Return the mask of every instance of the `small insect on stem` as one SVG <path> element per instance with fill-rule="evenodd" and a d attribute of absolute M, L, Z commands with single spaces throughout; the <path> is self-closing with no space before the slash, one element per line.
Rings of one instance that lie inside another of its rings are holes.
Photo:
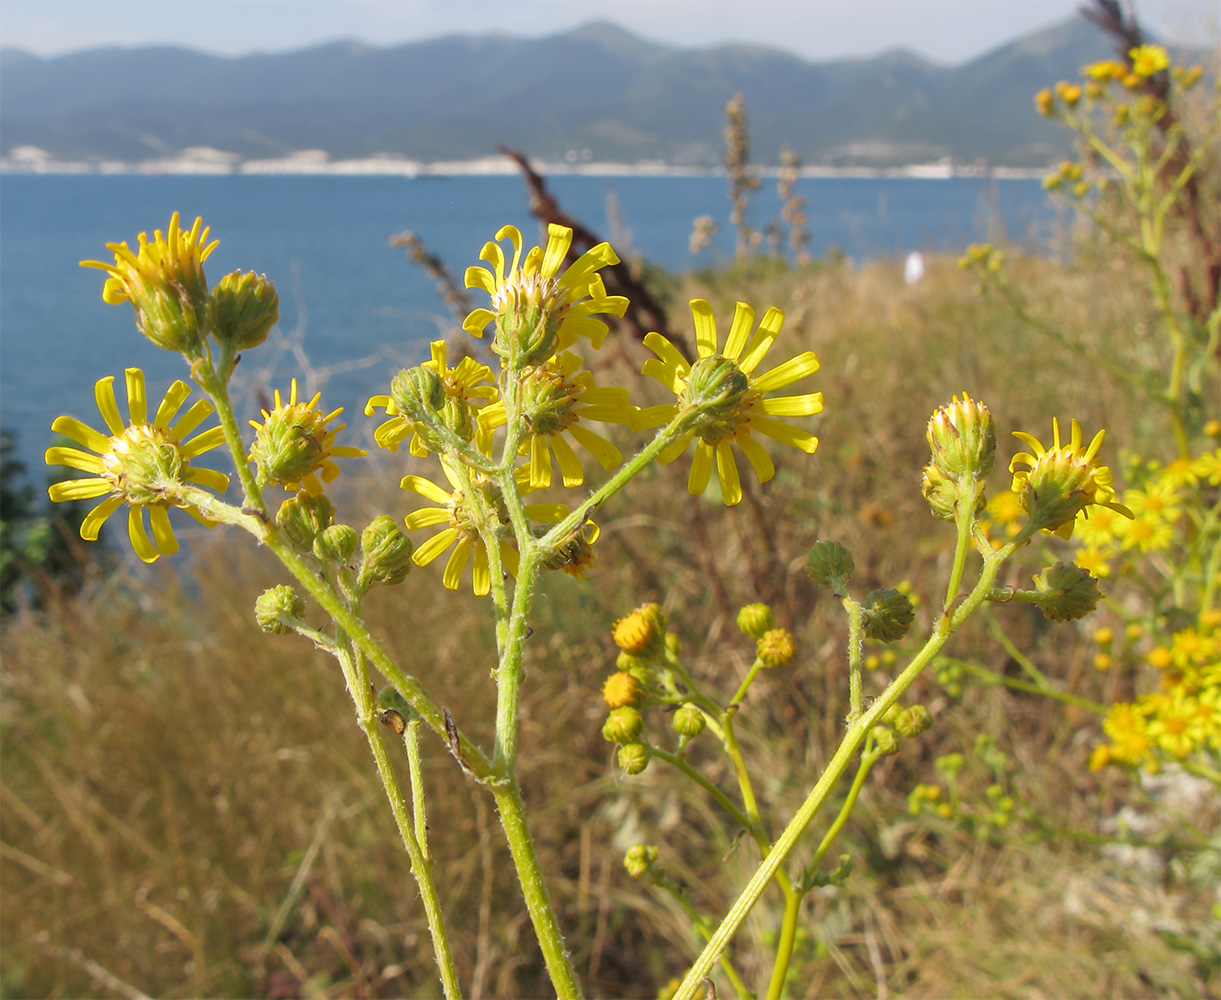
<path fill-rule="evenodd" d="M 379 714 L 379 721 L 384 725 L 393 730 L 396 734 L 401 735 L 406 731 L 406 723 L 401 713 L 393 709 L 388 709 Z"/>

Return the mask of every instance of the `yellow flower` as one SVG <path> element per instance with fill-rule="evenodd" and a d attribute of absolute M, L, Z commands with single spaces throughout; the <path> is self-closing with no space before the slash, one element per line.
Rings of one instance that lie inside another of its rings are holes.
<path fill-rule="evenodd" d="M 1133 513 L 1116 501 L 1110 469 L 1094 462 L 1106 432 L 1101 429 L 1084 449 L 1081 428 L 1075 418 L 1071 422 L 1071 437 L 1066 446 L 1061 444 L 1058 421 L 1053 417 L 1053 443 L 1050 449 L 1044 447 L 1039 440 L 1028 433 L 1017 431 L 1013 435 L 1030 447 L 1034 453 L 1018 453 L 1010 462 L 1009 470 L 1013 475 L 1012 491 L 1018 494 L 1024 507 L 1044 531 L 1054 532 L 1064 538 L 1070 537 L 1079 514 L 1084 516 L 1092 504 L 1109 508 L 1131 518 Z M 1027 470 L 1017 470 L 1019 464 L 1029 465 Z"/>
<path fill-rule="evenodd" d="M 1084 547 L 1076 552 L 1073 561 L 1079 566 L 1093 576 L 1100 579 L 1108 577 L 1112 571 L 1108 560 L 1115 554 L 1111 549 L 1098 550 L 1088 547 Z"/>
<path fill-rule="evenodd" d="M 1171 546 L 1174 536 L 1173 527 L 1161 518 L 1144 514 L 1127 523 L 1119 532 L 1122 550 L 1137 549 L 1142 552 L 1161 551 Z"/>
<path fill-rule="evenodd" d="M 447 400 L 460 411 L 459 422 L 469 425 L 474 433 L 477 428 L 476 420 L 480 408 L 495 401 L 498 396 L 491 369 L 469 357 L 463 357 L 455 368 L 448 367 L 446 340 L 440 339 L 430 343 L 431 359 L 421 365 L 438 375 Z M 376 429 L 374 437 L 377 444 L 394 452 L 403 440 L 410 437 L 409 453 L 418 457 L 427 456 L 429 449 L 417 431 L 415 422 L 402 415 L 390 395 L 381 394 L 371 397 L 365 407 L 365 416 L 372 416 L 377 408 L 383 408 L 389 418 Z M 476 445 L 482 451 L 487 451 L 481 439 Z"/>
<path fill-rule="evenodd" d="M 329 422 L 343 411 L 342 406 L 324 415 L 317 407 L 321 395 L 318 391 L 307 403 L 298 402 L 298 386 L 295 377 L 291 382 L 290 398 L 285 404 L 278 389 L 274 393 L 275 404 L 272 411 L 262 410 L 264 422 L 248 421 L 256 431 L 256 439 L 250 451 L 249 460 L 257 464 L 263 482 L 275 482 L 290 490 L 303 489 L 314 496 L 324 492 L 317 473 L 321 472 L 321 481 L 329 483 L 341 473 L 333 458 L 362 456 L 367 453 L 362 449 L 334 445 L 335 436 L 347 425 L 328 427 Z"/>
<path fill-rule="evenodd" d="M 515 357 L 520 364 L 536 363 L 568 348 L 585 336 L 596 350 L 608 332 L 607 323 L 592 317 L 599 313 L 623 316 L 629 301 L 621 296 L 608 296 L 598 270 L 619 262 L 616 254 L 605 241 L 589 250 L 561 273 L 574 236 L 571 229 L 551 224 L 546 248 L 533 247 L 522 260 L 523 238 L 515 226 L 504 226 L 496 233 L 496 241 L 508 238 L 513 246 L 513 258 L 507 270 L 504 253 L 498 242 L 485 243 L 479 258 L 493 265 L 493 270 L 473 265 L 465 273 L 466 288 L 481 287 L 490 295 L 492 308 L 477 308 L 467 316 L 462 328 L 480 338 L 488 323 L 496 322 L 496 333 L 492 346 L 504 359 Z"/>
<path fill-rule="evenodd" d="M 1132 703 L 1114 703 L 1109 709 L 1103 723 L 1104 732 L 1111 738 L 1110 757 L 1115 761 L 1130 766 L 1138 766 L 1151 756 L 1152 744 L 1148 731 L 1148 724 L 1142 712 Z"/>
<path fill-rule="evenodd" d="M 1205 452 L 1193 461 L 1192 472 L 1200 479 L 1205 479 L 1212 485 L 1221 485 L 1221 448 L 1211 452 Z"/>
<path fill-rule="evenodd" d="M 207 242 L 209 231 L 198 217 L 189 233 L 180 230 L 178 212 L 172 215 L 166 236 L 156 229 L 152 243 L 144 232 L 138 235 L 138 249 L 133 254 L 126 242 L 106 244 L 115 256 L 114 263 L 88 260 L 81 262 L 81 266 L 99 268 L 109 275 L 103 287 L 102 297 L 109 305 L 130 301 L 137 313 L 137 323 L 143 334 L 160 348 L 195 354 L 202 342 L 209 293 L 202 266 L 219 241 Z"/>
<path fill-rule="evenodd" d="M 405 516 L 405 525 L 409 531 L 440 524 L 447 526 L 414 549 L 412 560 L 419 566 L 428 565 L 454 544 L 454 549 L 447 562 L 443 575 L 443 585 L 450 590 L 457 590 L 462 574 L 473 553 L 473 591 L 478 597 L 490 593 L 491 580 L 487 551 L 458 478 L 447 462 L 441 461 L 442 470 L 452 489 L 448 491 L 422 476 L 410 475 L 403 477 L 399 486 L 443 506 L 421 508 Z M 557 521 L 567 514 L 567 507 L 561 504 L 540 504 L 525 506 L 526 515 L 532 519 L 546 522 Z M 518 554 L 507 538 L 501 538 L 498 545 L 505 570 L 515 575 L 518 567 Z M 488 481 L 472 472 L 475 489 L 491 489 Z M 509 516 L 505 510 L 503 520 L 507 522 Z"/>
<path fill-rule="evenodd" d="M 760 375 L 753 374 L 780 332 L 785 315 L 775 307 L 768 310 L 752 337 L 755 310 L 740 301 L 722 351 L 718 352 L 719 339 L 712 307 L 700 298 L 690 302 L 695 323 L 698 359 L 692 366 L 669 340 L 654 331 L 645 336 L 644 344 L 658 356 L 646 361 L 641 371 L 675 393 L 678 402 L 642 409 L 632 423 L 635 430 L 665 425 L 683 409 L 699 407 L 699 422 L 658 457 L 663 464 L 676 460 L 694 437 L 698 440 L 688 480 L 689 493 L 700 494 L 707 488 L 715 460 L 724 504 L 735 505 L 743 498 L 732 443 L 746 455 L 762 484 L 772 479 L 775 469 L 767 450 L 751 435 L 753 431 L 811 454 L 817 449 L 818 437 L 774 418 L 781 416 L 804 416 L 822 412 L 822 392 L 765 399 L 764 394 L 785 387 L 817 371 L 821 365 L 813 352 L 806 351 Z"/>
<path fill-rule="evenodd" d="M 598 387 L 591 371 L 581 369 L 582 359 L 573 353 L 565 352 L 543 364 L 522 369 L 518 391 L 522 414 L 529 430 L 523 437 L 522 450 L 530 455 L 529 482 L 532 488 L 545 488 L 551 485 L 553 472 L 552 453 L 557 461 L 563 483 L 568 488 L 584 483 L 584 472 L 581 462 L 566 437 L 581 445 L 608 471 L 620 463 L 622 455 L 610 441 L 589 429 L 582 421 L 630 425 L 636 409 L 629 401 L 629 390 L 618 387 Z M 507 412 L 503 400 L 485 407 L 479 415 L 480 427 L 489 433 L 506 422 Z"/>
<path fill-rule="evenodd" d="M 1105 60 L 1086 67 L 1084 71 L 1086 76 L 1092 79 L 1104 82 L 1116 79 L 1120 79 L 1128 72 L 1125 65 L 1113 60 Z"/>
<path fill-rule="evenodd" d="M 1148 733 L 1160 748 L 1180 759 L 1187 758 L 1196 746 L 1202 746 L 1206 738 L 1205 726 L 1195 699 L 1186 696 L 1182 688 L 1176 688 L 1160 702 L 1157 712 L 1149 721 Z"/>
<path fill-rule="evenodd" d="M 140 369 L 128 368 L 125 373 L 130 424 L 123 424 L 110 376 L 95 383 L 95 398 L 110 437 L 69 416 L 59 416 L 51 427 L 95 454 L 68 447 L 52 447 L 45 452 L 47 465 L 64 465 L 96 476 L 55 483 L 48 489 L 51 500 L 58 502 L 109 496 L 86 516 L 80 530 L 82 539 L 96 541 L 101 526 L 124 502 L 129 503 L 128 534 L 135 553 L 148 564 L 179 549 L 168 516 L 168 507 L 179 507 L 208 526 L 213 526 L 195 507 L 177 498 L 175 488 L 187 482 L 222 492 L 228 486 L 228 477 L 213 470 L 190 467 L 190 460 L 224 442 L 223 432 L 219 426 L 184 440 L 214 409 L 206 400 L 197 401 L 174 425 L 170 423 L 192 390 L 182 381 L 175 381 L 167 391 L 152 421 L 148 421 L 144 374 Z M 152 539 L 145 527 L 142 510 L 148 508 Z"/>
<path fill-rule="evenodd" d="M 1165 476 L 1165 469 L 1162 475 L 1145 490 L 1130 489 L 1125 492 L 1123 500 L 1125 506 L 1138 518 L 1144 516 L 1154 519 L 1173 522 L 1179 519 L 1181 498 L 1177 490 Z"/>
<path fill-rule="evenodd" d="M 1195 470 L 1193 461 L 1189 458 L 1177 458 L 1169 463 L 1160 473 L 1161 483 L 1171 490 L 1193 485 L 1198 481 L 1199 477 Z"/>
<path fill-rule="evenodd" d="M 1169 60 L 1165 49 L 1157 45 L 1146 44 L 1130 49 L 1129 56 L 1132 62 L 1132 71 L 1140 77 L 1148 77 L 1168 67 Z"/>

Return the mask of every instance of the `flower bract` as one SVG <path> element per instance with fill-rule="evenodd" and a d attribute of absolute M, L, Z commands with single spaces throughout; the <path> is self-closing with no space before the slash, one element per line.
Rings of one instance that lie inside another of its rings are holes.
<path fill-rule="evenodd" d="M 694 299 L 690 303 L 695 323 L 698 358 L 692 365 L 666 337 L 651 331 L 643 342 L 657 356 L 646 361 L 642 371 L 676 394 L 677 402 L 642 409 L 633 421 L 633 429 L 663 426 L 688 406 L 699 408 L 698 423 L 658 457 L 663 464 L 675 460 L 694 438 L 697 443 L 687 486 L 692 495 L 704 493 L 716 465 L 724 504 L 733 506 L 743 498 L 733 445 L 745 455 L 762 484 L 773 478 L 775 469 L 767 450 L 753 435 L 757 433 L 811 454 L 819 444 L 816 436 L 776 418 L 818 414 L 823 408 L 822 392 L 768 398 L 766 394 L 788 386 L 816 372 L 821 367 L 815 354 L 808 350 L 760 374 L 755 373 L 783 327 L 784 315 L 777 307 L 769 309 L 753 333 L 755 310 L 739 301 L 728 335 L 721 346 L 712 307 L 703 299 Z"/>
<path fill-rule="evenodd" d="M 86 540 L 95 541 L 102 525 L 125 502 L 129 504 L 128 533 L 134 552 L 148 564 L 179 549 L 168 516 L 169 507 L 179 507 L 209 527 L 213 524 L 194 506 L 182 500 L 176 489 L 188 483 L 222 492 L 228 485 L 228 477 L 217 471 L 190 466 L 191 460 L 224 442 L 223 431 L 218 426 L 186 439 L 214 410 L 210 403 L 201 399 L 174 422 L 174 418 L 192 390 L 180 380 L 171 384 L 150 423 L 144 376 L 140 369 L 128 368 L 125 373 L 129 423 L 123 421 L 113 388 L 113 377 L 102 378 L 95 385 L 95 398 L 109 436 L 69 416 L 58 416 L 51 427 L 89 451 L 59 445 L 46 450 L 46 464 L 61 465 L 91 473 L 92 477 L 57 482 L 49 488 L 50 499 L 57 502 L 107 497 L 84 518 L 79 534 Z M 152 536 L 142 516 L 146 508 Z"/>

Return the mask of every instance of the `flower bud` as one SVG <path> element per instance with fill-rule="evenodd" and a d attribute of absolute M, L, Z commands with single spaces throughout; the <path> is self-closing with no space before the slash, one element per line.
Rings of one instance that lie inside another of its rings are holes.
<path fill-rule="evenodd" d="M 907 632 L 914 620 L 914 607 L 909 597 L 901 592 L 892 588 L 881 588 L 871 592 L 866 598 L 864 605 L 865 614 L 864 631 L 868 638 L 885 642 L 892 642 L 902 638 Z"/>
<path fill-rule="evenodd" d="M 838 596 L 847 592 L 847 583 L 854 570 L 854 561 L 849 551 L 840 542 L 830 541 L 819 541 L 811 548 L 806 567 L 806 572 L 816 584 L 832 589 Z"/>
<path fill-rule="evenodd" d="M 643 691 L 642 685 L 638 679 L 629 673 L 619 671 L 609 677 L 604 684 L 602 691 L 604 701 L 612 709 L 616 709 L 636 705 L 640 701 Z"/>
<path fill-rule="evenodd" d="M 960 402 L 955 394 L 950 403 L 938 408 L 929 420 L 926 435 L 931 450 L 933 465 L 948 479 L 955 480 L 966 475 L 979 479 L 985 479 L 993 467 L 996 447 L 995 425 L 987 406 L 978 400 L 972 400 L 965 391 Z"/>
<path fill-rule="evenodd" d="M 413 565 L 411 559 L 414 546 L 389 515 L 381 515 L 373 520 L 361 533 L 361 547 L 362 559 L 358 577 L 358 586 L 363 590 L 375 585 L 395 585 L 405 580 Z"/>
<path fill-rule="evenodd" d="M 643 719 L 639 711 L 633 707 L 625 706 L 612 709 L 602 728 L 602 736 L 609 742 L 625 745 L 637 740 L 643 729 Z"/>
<path fill-rule="evenodd" d="M 698 736 L 706 726 L 706 720 L 702 711 L 692 703 L 685 703 L 676 710 L 673 716 L 673 729 L 681 736 L 692 738 Z"/>
<path fill-rule="evenodd" d="M 299 553 L 312 553 L 314 542 L 320 532 L 334 523 L 334 508 L 324 494 L 314 495 L 302 490 L 296 496 L 284 501 L 276 515 L 276 523 L 292 547 Z"/>
<path fill-rule="evenodd" d="M 208 304 L 208 319 L 210 331 L 218 342 L 231 345 L 238 350 L 246 350 L 262 344 L 271 329 L 279 319 L 277 294 L 274 285 L 263 275 L 247 272 L 236 271 L 223 277 L 212 291 Z"/>
<path fill-rule="evenodd" d="M 1035 600 L 1046 618 L 1056 621 L 1077 620 L 1092 612 L 1096 607 L 1101 597 L 1097 580 L 1083 568 L 1072 563 L 1057 562 L 1054 566 L 1046 568 L 1034 578 L 1035 587 L 1040 596 Z"/>
<path fill-rule="evenodd" d="M 635 655 L 622 651 L 617 655 L 616 666 L 619 671 L 627 673 L 644 683 L 650 679 L 653 673 L 653 669 L 647 661 Z"/>
<path fill-rule="evenodd" d="M 657 860 L 659 856 L 659 850 L 656 846 L 640 844 L 632 847 L 625 854 L 623 864 L 630 876 L 636 879 L 643 877 Z"/>
<path fill-rule="evenodd" d="M 299 420 L 299 407 L 291 407 L 282 411 L 278 409 L 268 414 L 264 423 L 257 426 L 256 437 L 250 453 L 250 459 L 256 463 L 266 480 L 278 483 L 296 483 L 320 467 L 326 456 L 325 429 L 317 420 Z"/>
<path fill-rule="evenodd" d="M 875 748 L 880 755 L 887 756 L 899 753 L 899 741 L 894 731 L 885 726 L 874 726 L 871 731 Z"/>
<path fill-rule="evenodd" d="M 1044 117 L 1049 117 L 1053 115 L 1055 108 L 1055 101 L 1052 92 L 1049 88 L 1044 88 L 1038 92 L 1034 100 L 1038 113 Z"/>
<path fill-rule="evenodd" d="M 737 624 L 740 630 L 744 635 L 758 640 L 775 625 L 772 611 L 768 605 L 761 603 L 755 603 L 741 608 L 737 617 Z"/>
<path fill-rule="evenodd" d="M 492 306 L 495 313 L 496 332 L 492 344 L 492 350 L 506 359 L 515 358 L 518 365 L 525 366 L 542 362 L 555 353 L 559 344 L 559 330 L 569 312 L 568 290 L 556 279 L 544 277 L 538 272 L 525 273 L 515 270 L 493 296 Z"/>
<path fill-rule="evenodd" d="M 933 513 L 936 517 L 947 520 L 955 520 L 960 491 L 958 485 L 951 479 L 949 479 L 931 462 L 923 470 L 921 490 Z"/>
<path fill-rule="evenodd" d="M 634 610 L 622 619 L 615 621 L 612 632 L 614 640 L 623 652 L 644 657 L 654 657 L 664 653 L 666 640 L 665 633 L 666 620 L 658 605 L 651 603 Z"/>
<path fill-rule="evenodd" d="M 783 666 L 790 662 L 795 654 L 795 644 L 792 635 L 784 629 L 772 629 L 765 633 L 757 642 L 757 656 L 765 668 L 774 668 Z"/>
<path fill-rule="evenodd" d="M 289 585 L 279 585 L 266 590 L 255 602 L 255 619 L 263 631 L 275 634 L 283 634 L 292 631 L 292 626 L 286 620 L 301 618 L 305 610 L 305 603 Z"/>
<path fill-rule="evenodd" d="M 917 704 L 902 711 L 895 718 L 893 724 L 895 731 L 904 738 L 913 738 L 926 732 L 932 725 L 932 716 L 925 706 Z"/>
<path fill-rule="evenodd" d="M 1058 82 L 1055 87 L 1056 95 L 1069 107 L 1075 107 L 1081 98 L 1082 90 L 1079 85 L 1069 83 L 1065 81 Z"/>
<path fill-rule="evenodd" d="M 346 565 L 350 563 L 356 551 L 360 538 L 354 528 L 343 524 L 333 524 L 322 531 L 314 541 L 313 553 L 320 560 L 338 565 Z"/>
<path fill-rule="evenodd" d="M 619 766 L 627 775 L 635 775 L 644 771 L 648 764 L 650 757 L 648 746 L 638 743 L 630 743 L 620 747 L 617 756 Z"/>

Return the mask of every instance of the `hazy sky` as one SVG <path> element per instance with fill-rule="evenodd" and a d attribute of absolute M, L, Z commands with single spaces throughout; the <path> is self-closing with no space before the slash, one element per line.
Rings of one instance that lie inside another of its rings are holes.
<path fill-rule="evenodd" d="M 0 0 L 0 43 L 48 55 L 103 45 L 176 44 L 223 54 L 290 50 L 345 37 L 382 46 L 444 34 L 497 32 L 522 36 L 547 36 L 595 19 L 610 20 L 641 36 L 678 47 L 705 47 L 728 41 L 769 45 L 812 59 L 870 55 L 902 45 L 938 62 L 957 64 L 1021 35 L 1075 15 L 1079 0 L 615 0 L 426 0 Z M 1216 0 L 1137 0 L 1137 10 L 1145 26 L 1171 40 L 1201 44 L 1217 41 Z"/>

